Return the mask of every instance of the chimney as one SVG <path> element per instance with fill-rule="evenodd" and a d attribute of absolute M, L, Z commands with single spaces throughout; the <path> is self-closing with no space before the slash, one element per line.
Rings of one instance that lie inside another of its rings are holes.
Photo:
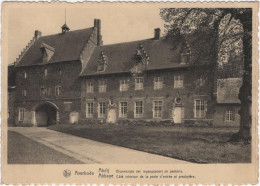
<path fill-rule="evenodd" d="M 97 28 L 97 46 L 98 46 L 102 45 L 102 41 L 101 30 L 101 20 L 99 19 L 94 19 L 94 27 Z"/>
<path fill-rule="evenodd" d="M 42 35 L 41 31 L 37 30 L 35 30 L 35 34 L 34 35 L 35 39 L 37 39 L 42 36 Z"/>
<path fill-rule="evenodd" d="M 160 36 L 160 32 L 161 32 L 160 28 L 156 28 L 155 30 L 154 28 L 154 38 L 155 40 L 159 40 Z"/>

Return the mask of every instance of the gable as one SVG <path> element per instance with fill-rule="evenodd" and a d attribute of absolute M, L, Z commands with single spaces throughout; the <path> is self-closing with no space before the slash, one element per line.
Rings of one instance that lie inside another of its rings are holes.
<path fill-rule="evenodd" d="M 34 43 L 28 50 L 21 59 L 19 63 L 16 65 L 17 67 L 43 64 L 43 55 L 41 49 L 43 43 L 47 46 L 51 47 L 54 49 L 54 53 L 53 53 L 48 61 L 48 63 L 54 63 L 58 62 L 67 61 L 80 60 L 80 55 L 82 51 L 89 39 L 93 31 L 93 28 L 88 28 L 86 29 L 78 30 L 74 31 L 70 31 L 64 34 L 60 33 L 60 34 L 51 35 L 47 36 L 43 36 L 36 40 Z"/>

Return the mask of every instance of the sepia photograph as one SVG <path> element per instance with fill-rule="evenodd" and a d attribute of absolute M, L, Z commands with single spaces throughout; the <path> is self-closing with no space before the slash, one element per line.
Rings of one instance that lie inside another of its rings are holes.
<path fill-rule="evenodd" d="M 195 165 L 204 164 L 251 165 L 254 156 L 252 143 L 256 143 L 257 137 L 252 137 L 257 124 L 252 122 L 252 94 L 253 8 L 249 6 L 227 7 L 201 7 L 152 6 L 148 6 L 116 8 L 112 6 L 55 6 L 51 8 L 46 4 L 34 8 L 18 6 L 11 6 L 4 18 L 6 25 L 6 46 L 7 54 L 4 62 L 8 71 L 7 86 L 1 89 L 7 92 L 6 124 L 5 132 L 7 136 L 6 161 L 7 165 L 27 165 L 58 164 L 64 165 L 95 164 L 164 164 Z M 74 174 L 70 169 L 64 169 L 63 177 L 69 177 Z"/>

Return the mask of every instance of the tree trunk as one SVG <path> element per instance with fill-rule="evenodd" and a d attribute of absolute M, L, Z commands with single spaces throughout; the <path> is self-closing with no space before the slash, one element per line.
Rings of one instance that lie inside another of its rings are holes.
<path fill-rule="evenodd" d="M 244 19 L 242 17 L 241 21 L 244 30 L 243 39 L 244 64 L 243 82 L 241 88 L 240 87 L 238 98 L 240 99 L 241 103 L 241 108 L 239 112 L 240 116 L 240 127 L 238 133 L 236 133 L 231 137 L 230 141 L 246 141 L 250 142 L 251 140 L 251 129 L 252 115 L 251 111 L 252 101 L 252 31 L 252 26 L 250 20 Z"/>

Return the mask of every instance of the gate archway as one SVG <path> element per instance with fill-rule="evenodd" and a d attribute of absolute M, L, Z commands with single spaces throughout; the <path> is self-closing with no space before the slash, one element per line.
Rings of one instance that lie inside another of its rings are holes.
<path fill-rule="evenodd" d="M 35 108 L 35 112 L 36 124 L 38 126 L 49 126 L 57 123 L 59 119 L 58 117 L 59 113 L 59 109 L 58 108 L 54 103 L 50 102 L 46 102 L 41 104 L 40 104 Z"/>

